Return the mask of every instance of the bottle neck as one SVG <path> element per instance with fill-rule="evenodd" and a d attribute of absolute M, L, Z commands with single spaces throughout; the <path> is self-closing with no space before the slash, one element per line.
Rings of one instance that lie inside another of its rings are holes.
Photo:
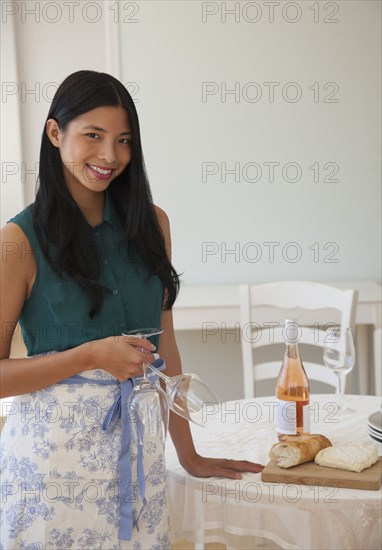
<path fill-rule="evenodd" d="M 286 352 L 285 350 L 286 355 L 288 358 L 299 359 L 300 356 L 299 355 L 298 344 L 296 343 L 287 343 L 286 346 Z"/>

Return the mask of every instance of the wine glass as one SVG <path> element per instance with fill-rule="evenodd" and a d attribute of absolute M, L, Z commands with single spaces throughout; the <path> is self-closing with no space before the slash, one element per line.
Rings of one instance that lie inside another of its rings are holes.
<path fill-rule="evenodd" d="M 212 389 L 195 374 L 188 374 L 186 373 L 170 377 L 155 369 L 152 365 L 148 364 L 149 368 L 157 373 L 160 378 L 163 379 L 166 385 L 166 391 L 169 408 L 180 416 L 200 426 L 205 426 L 206 420 L 206 412 L 204 408 L 205 405 L 218 404 L 221 402 Z"/>
<path fill-rule="evenodd" d="M 169 413 L 166 394 L 158 384 L 154 384 L 147 376 L 147 364 L 143 362 L 143 377 L 139 383 L 135 385 L 128 399 L 128 407 L 130 411 L 131 427 L 132 437 L 138 445 L 143 445 L 145 435 L 148 437 L 158 438 L 163 442 L 165 441 L 168 429 Z M 162 333 L 164 329 L 154 328 L 148 328 L 144 329 L 136 329 L 123 333 L 123 336 L 131 336 L 139 338 L 148 338 Z"/>
<path fill-rule="evenodd" d="M 355 362 L 355 349 L 352 331 L 348 328 L 344 329 L 332 328 L 327 329 L 324 341 L 325 344 L 323 358 L 324 364 L 334 372 L 338 377 L 338 386 L 336 390 L 336 394 L 341 396 L 339 412 L 344 413 L 354 412 L 354 409 L 349 408 L 344 405 L 344 393 L 346 378 L 347 374 L 353 369 Z"/>

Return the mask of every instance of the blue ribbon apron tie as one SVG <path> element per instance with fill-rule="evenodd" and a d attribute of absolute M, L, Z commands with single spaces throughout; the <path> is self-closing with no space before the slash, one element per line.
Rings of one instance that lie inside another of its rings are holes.
<path fill-rule="evenodd" d="M 134 386 L 138 382 L 134 379 L 129 379 L 121 383 L 117 380 L 103 380 L 87 378 L 77 374 L 58 382 L 60 384 L 82 384 L 87 383 L 101 385 L 120 385 L 120 391 L 113 404 L 108 411 L 103 421 L 102 428 L 105 432 L 109 433 L 113 431 L 119 419 L 121 419 L 121 448 L 119 460 L 119 496 L 120 522 L 118 536 L 119 540 L 131 540 L 133 526 L 135 525 L 138 531 L 138 521 L 143 510 L 147 504 L 145 493 L 145 478 L 143 462 L 143 445 L 138 443 L 137 468 L 137 475 L 140 493 L 142 501 L 142 506 L 135 521 L 133 519 L 133 513 L 132 506 L 134 497 L 133 490 L 130 451 L 131 439 L 131 433 L 130 429 L 131 415 L 127 407 L 128 398 Z M 164 370 L 166 366 L 164 359 L 157 359 L 151 365 L 160 370 Z"/>

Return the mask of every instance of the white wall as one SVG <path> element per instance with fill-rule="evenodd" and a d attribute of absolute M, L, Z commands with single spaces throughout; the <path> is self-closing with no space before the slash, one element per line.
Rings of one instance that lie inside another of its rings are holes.
<path fill-rule="evenodd" d="M 381 3 L 372 1 L 347 1 L 320 3 L 320 13 L 312 11 L 313 2 L 282 2 L 274 7 L 274 23 L 265 2 L 196 2 L 148 1 L 140 3 L 135 23 L 121 23 L 123 81 L 135 83 L 146 159 L 155 199 L 169 214 L 172 222 L 174 261 L 185 282 L 192 284 L 258 282 L 286 279 L 344 280 L 349 279 L 381 279 L 381 232 L 380 149 Z M 238 182 L 233 174 L 227 175 L 225 183 L 222 173 L 223 162 L 229 168 L 239 167 Z M 278 162 L 273 183 L 265 162 Z M 206 81 L 215 94 L 201 98 Z M 276 243 L 274 262 L 269 258 L 271 246 L 263 243 Z M 203 164 L 205 170 L 218 171 L 202 180 Z M 237 90 L 237 94 L 224 95 L 224 87 Z M 295 92 L 301 93 L 301 100 L 293 102 Z M 269 97 L 271 86 L 274 82 L 274 100 Z M 224 10 L 233 9 L 234 13 L 224 15 Z M 292 181 L 300 171 L 302 179 Z M 325 176 L 338 182 L 324 182 Z M 293 261 L 301 253 L 301 260 Z"/>

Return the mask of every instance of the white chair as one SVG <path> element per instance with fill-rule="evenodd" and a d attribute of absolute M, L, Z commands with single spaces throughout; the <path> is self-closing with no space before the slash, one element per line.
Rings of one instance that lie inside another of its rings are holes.
<path fill-rule="evenodd" d="M 325 346 L 324 341 L 325 329 L 333 325 L 340 325 L 342 329 L 347 328 L 354 329 L 355 312 L 358 295 L 357 290 L 342 290 L 319 283 L 303 281 L 287 281 L 258 285 L 240 285 L 240 310 L 244 392 L 244 398 L 253 398 L 256 394 L 256 382 L 268 379 L 277 378 L 282 360 L 282 355 L 277 362 L 273 361 L 256 363 L 256 350 L 262 347 L 285 342 L 282 335 L 285 319 L 296 319 L 301 328 L 299 344 L 307 344 L 321 348 Z M 328 368 L 323 365 L 322 358 L 320 363 L 304 361 L 304 353 L 302 353 L 302 360 L 309 379 L 326 383 L 337 389 L 338 383 L 337 376 Z"/>

